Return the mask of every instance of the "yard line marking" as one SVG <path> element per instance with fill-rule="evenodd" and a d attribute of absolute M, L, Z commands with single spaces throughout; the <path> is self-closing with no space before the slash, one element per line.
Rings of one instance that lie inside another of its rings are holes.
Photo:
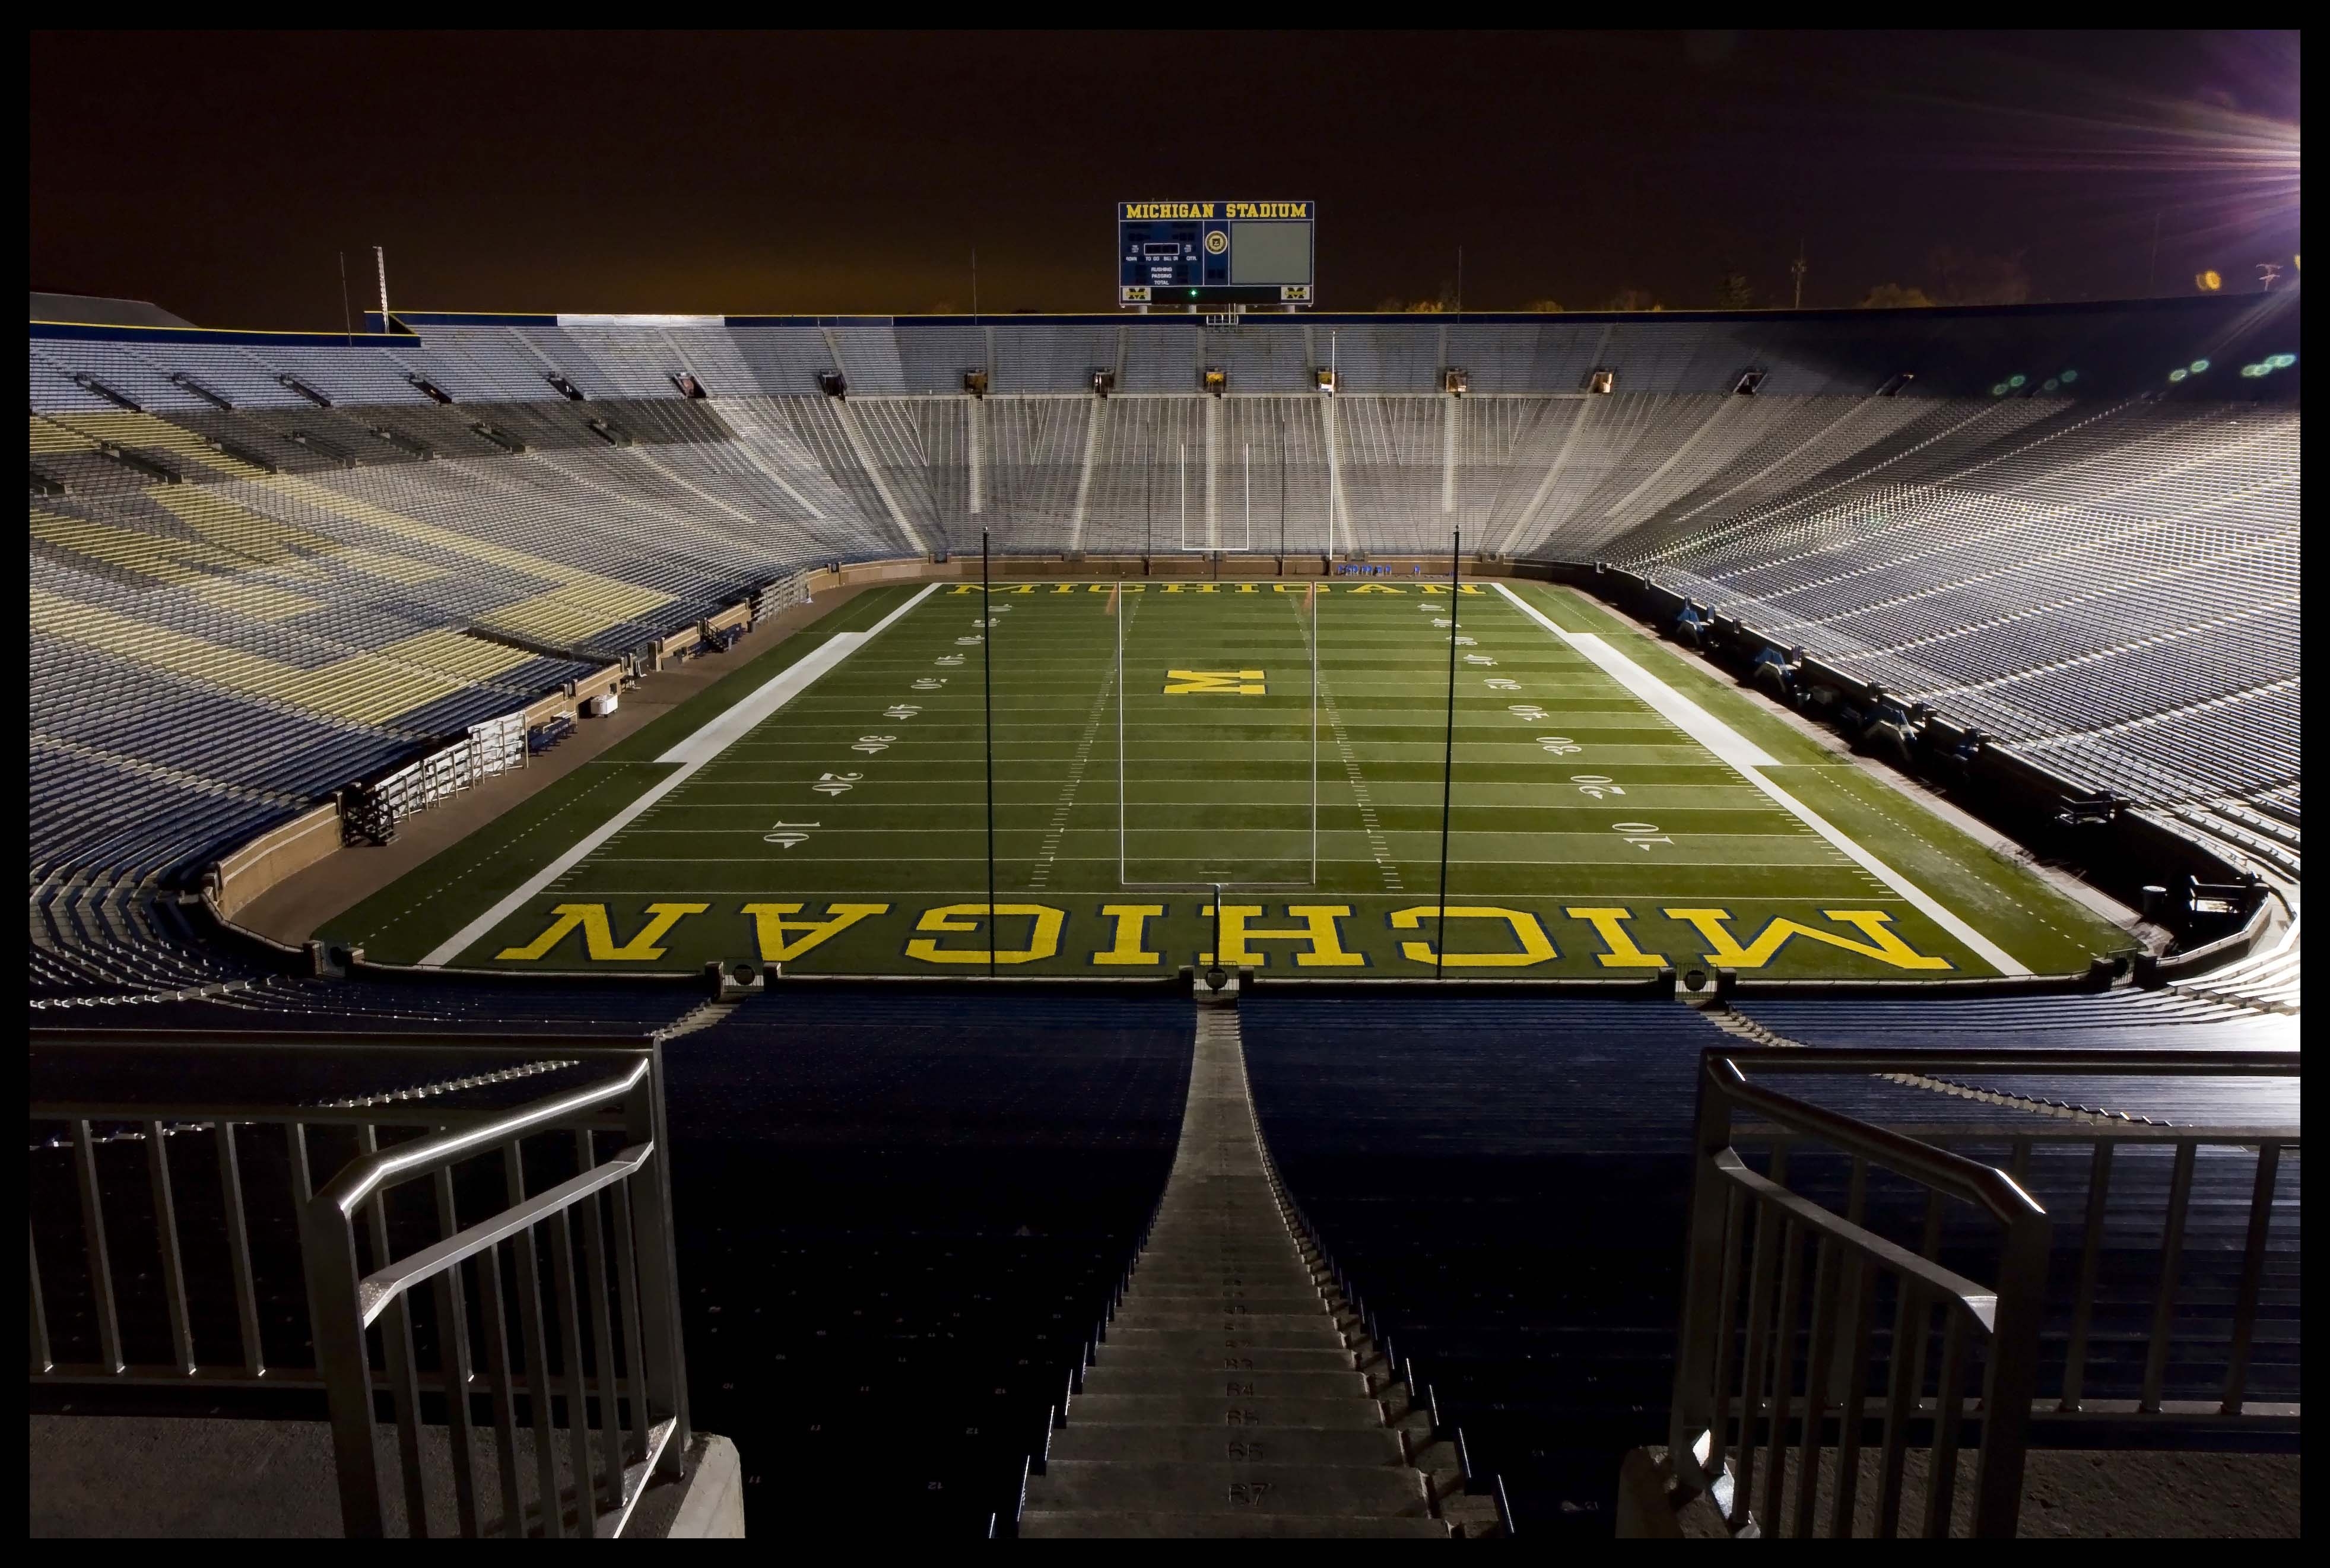
<path fill-rule="evenodd" d="M 932 582 L 864 632 L 839 632 L 655 760 L 679 764 L 676 770 L 421 959 L 419 967 L 443 967 L 678 787 L 733 741 L 779 710 L 794 696 L 916 607 L 939 587 Z"/>
<path fill-rule="evenodd" d="M 2028 976 L 2033 971 L 1763 774 L 1760 769 L 1780 765 L 1755 744 L 1595 634 L 1568 632 L 1501 582 L 1492 585 L 1516 609 L 1600 667 L 1616 682 L 1731 766 L 1772 799 L 2006 976 Z"/>
<path fill-rule="evenodd" d="M 838 666 L 853 652 L 914 608 L 939 586 L 933 582 L 864 632 L 839 633 L 656 759 L 656 762 L 699 766 L 710 760 Z"/>
<path fill-rule="evenodd" d="M 1041 891 L 1049 877 L 1093 745 L 1096 740 L 1114 680 L 1113 666 L 1105 673 L 1067 778 L 1060 791 L 1037 865 L 1030 876 L 1029 890 Z"/>

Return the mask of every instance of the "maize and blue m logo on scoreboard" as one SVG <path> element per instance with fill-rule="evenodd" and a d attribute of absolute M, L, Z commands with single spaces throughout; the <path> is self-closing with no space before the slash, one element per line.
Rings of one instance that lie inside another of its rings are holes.
<path fill-rule="evenodd" d="M 1117 204 L 1120 306 L 1196 307 L 1217 306 L 1306 307 L 1313 303 L 1315 203 L 1309 201 L 1211 200 L 1124 202 Z"/>

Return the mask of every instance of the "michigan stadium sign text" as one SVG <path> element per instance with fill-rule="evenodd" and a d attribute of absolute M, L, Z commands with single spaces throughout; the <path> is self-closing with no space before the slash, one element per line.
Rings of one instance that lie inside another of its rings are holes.
<path fill-rule="evenodd" d="M 1313 217 L 1312 203 L 1307 201 L 1170 201 L 1120 203 L 1120 222 L 1164 221 L 1255 220 L 1307 220 Z"/>

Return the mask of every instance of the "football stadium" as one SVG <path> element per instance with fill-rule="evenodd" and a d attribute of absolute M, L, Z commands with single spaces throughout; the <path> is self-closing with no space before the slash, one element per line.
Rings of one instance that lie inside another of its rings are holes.
<path fill-rule="evenodd" d="M 2004 300 L 1804 297 L 1691 307 L 1347 308 L 1364 187 L 1289 198 L 1277 157 L 1187 179 L 1128 146 L 1118 188 L 1246 191 L 1076 205 L 1091 274 L 1061 308 L 685 313 L 616 272 L 615 310 L 425 308 L 402 297 L 396 246 L 344 251 L 337 320 L 200 326 L 171 312 L 169 255 L 137 259 L 155 298 L 52 289 L 38 94 L 29 382 L 32 1535 L 152 1535 L 1462 1538 L 2297 1535 L 2299 1396 L 2299 329 L 2294 34 L 2288 120 L 2241 116 L 2250 194 L 2286 174 L 2289 253 L 2177 280 Z M 1691 34 L 1694 69 L 1789 42 Z M 35 61 L 100 57 L 102 43 L 35 39 Z M 812 245 L 845 272 L 875 241 Z"/>

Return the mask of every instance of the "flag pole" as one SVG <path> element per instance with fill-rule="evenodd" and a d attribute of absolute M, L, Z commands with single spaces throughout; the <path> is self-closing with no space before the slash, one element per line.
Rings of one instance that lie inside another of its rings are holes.
<path fill-rule="evenodd" d="M 997 960 L 994 779 L 992 725 L 991 649 L 995 628 L 990 590 L 989 531 L 982 528 L 981 542 L 983 733 L 985 753 L 987 898 L 986 931 L 989 940 L 988 964 L 990 977 L 994 978 Z"/>
<path fill-rule="evenodd" d="M 1453 790 L 1453 752 L 1456 654 L 1461 590 L 1460 569 L 1461 529 L 1452 530 L 1451 581 L 1451 608 L 1448 652 L 1447 713 L 1444 760 L 1444 798 L 1441 831 L 1438 906 L 1435 963 L 1436 978 L 1444 978 L 1446 896 L 1448 874 L 1450 828 L 1450 805 Z"/>

